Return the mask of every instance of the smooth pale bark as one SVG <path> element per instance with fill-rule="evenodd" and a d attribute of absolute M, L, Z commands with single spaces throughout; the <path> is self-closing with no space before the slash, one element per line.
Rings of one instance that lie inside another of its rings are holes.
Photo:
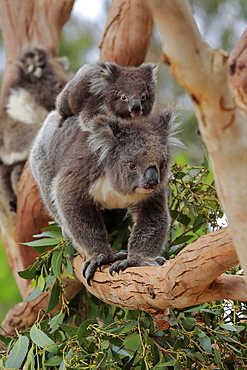
<path fill-rule="evenodd" d="M 231 235 L 242 267 L 247 271 L 247 235 L 246 231 L 247 209 L 247 119 L 245 112 L 237 106 L 238 102 L 234 100 L 232 92 L 228 83 L 228 57 L 225 51 L 219 50 L 212 50 L 202 39 L 193 16 L 191 5 L 188 0 L 181 1 L 177 0 L 172 1 L 166 0 L 146 0 L 157 24 L 163 41 L 163 58 L 178 81 L 186 90 L 191 97 L 194 104 L 200 130 L 209 155 L 220 199 L 230 225 Z"/>
<path fill-rule="evenodd" d="M 209 301 L 221 299 L 227 299 L 247 301 L 247 288 L 243 277 L 230 275 L 220 275 L 230 268 L 238 264 L 238 260 L 228 228 L 225 228 L 201 237 L 195 242 L 190 244 L 181 251 L 176 258 L 168 261 L 161 267 L 153 267 L 155 266 L 130 268 L 119 274 L 109 275 L 109 266 L 102 267 L 102 271 L 96 272 L 92 281 L 92 285 L 88 286 L 82 275 L 81 267 L 84 260 L 81 256 L 75 256 L 73 263 L 74 269 L 76 277 L 83 282 L 89 291 L 103 301 L 126 309 L 141 310 L 152 312 L 162 311 L 167 308 L 172 307 L 181 308 Z"/>

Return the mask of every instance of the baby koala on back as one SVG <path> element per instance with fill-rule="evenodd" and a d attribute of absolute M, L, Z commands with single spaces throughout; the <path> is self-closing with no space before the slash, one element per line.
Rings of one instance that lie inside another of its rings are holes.
<path fill-rule="evenodd" d="M 138 67 L 123 67 L 111 62 L 97 62 L 82 67 L 71 81 L 66 86 L 57 99 L 57 109 L 62 118 L 61 123 L 68 117 L 74 115 L 80 117 L 80 123 L 88 126 L 88 124 L 81 115 L 90 119 L 97 114 L 105 114 L 111 116 L 115 116 L 127 119 L 142 115 L 145 116 L 151 113 L 155 99 L 155 73 L 157 66 L 150 63 L 145 63 Z"/>
<path fill-rule="evenodd" d="M 118 272 L 132 266 L 159 265 L 164 264 L 164 258 L 159 256 L 166 239 L 169 223 L 169 213 L 167 203 L 167 192 L 166 185 L 171 154 L 171 122 L 172 112 L 168 110 L 156 115 L 152 114 L 145 117 L 135 117 L 129 122 L 124 119 L 98 115 L 89 121 L 84 117 L 84 125 L 89 125 L 92 129 L 88 131 L 83 130 L 76 122 L 77 118 L 73 116 L 67 119 L 60 126 L 61 118 L 57 111 L 50 113 L 35 140 L 30 157 L 30 163 L 32 171 L 37 182 L 45 205 L 53 218 L 61 225 L 64 235 L 71 239 L 78 252 L 86 256 L 86 261 L 83 267 L 83 273 L 89 284 L 97 267 L 114 262 L 110 269 L 110 273 Z M 106 217 L 109 211 L 129 208 L 134 218 L 134 224 L 128 244 L 128 254 L 121 252 L 114 253 L 107 243 L 107 229 Z"/>

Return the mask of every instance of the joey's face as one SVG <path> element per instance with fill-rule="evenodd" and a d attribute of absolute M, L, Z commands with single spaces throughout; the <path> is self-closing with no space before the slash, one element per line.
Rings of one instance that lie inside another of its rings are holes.
<path fill-rule="evenodd" d="M 110 109 L 114 114 L 122 118 L 132 118 L 138 116 L 145 116 L 149 114 L 152 110 L 155 96 L 154 90 L 147 84 L 143 81 L 133 80 L 128 79 L 128 81 L 117 81 L 109 94 L 108 100 Z"/>

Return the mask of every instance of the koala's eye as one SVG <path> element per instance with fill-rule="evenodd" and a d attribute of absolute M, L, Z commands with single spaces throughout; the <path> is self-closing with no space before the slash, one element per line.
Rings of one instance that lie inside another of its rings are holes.
<path fill-rule="evenodd" d="M 146 94 L 143 93 L 141 96 L 141 99 L 143 102 L 146 98 Z"/>
<path fill-rule="evenodd" d="M 137 170 L 137 167 L 135 163 L 131 162 L 129 164 L 129 169 L 135 171 Z"/>
<path fill-rule="evenodd" d="M 123 101 L 128 102 L 128 100 L 127 96 L 123 95 L 122 94 L 120 99 Z"/>

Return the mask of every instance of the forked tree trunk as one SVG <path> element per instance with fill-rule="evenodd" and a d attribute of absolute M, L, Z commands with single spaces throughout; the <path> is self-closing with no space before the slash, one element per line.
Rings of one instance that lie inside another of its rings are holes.
<path fill-rule="evenodd" d="M 150 0 L 146 2 L 139 0 L 113 0 L 109 14 L 106 29 L 101 42 L 101 60 L 111 60 L 123 65 L 137 65 L 143 61 L 147 51 L 152 21 L 149 9 L 144 4 L 148 4 L 160 29 L 164 42 L 164 59 L 170 66 L 171 70 L 192 96 L 200 122 L 200 128 L 207 146 L 212 135 L 212 143 L 208 145 L 210 154 L 214 161 L 215 150 L 219 151 L 227 145 L 233 129 L 236 141 L 238 137 L 232 127 L 243 129 L 234 121 L 235 107 L 227 82 L 227 60 L 224 53 L 214 52 L 204 44 L 196 26 L 188 2 Z M 150 312 L 159 328 L 165 329 L 169 326 L 167 312 L 168 307 L 183 307 L 218 299 L 247 300 L 247 291 L 244 277 L 221 274 L 239 262 L 238 261 L 229 231 L 225 229 L 202 237 L 187 247 L 173 260 L 169 261 L 162 267 L 150 267 L 147 272 L 146 267 L 131 268 L 113 277 L 108 274 L 109 267 L 105 266 L 101 272 L 96 271 L 91 287 L 87 287 L 92 293 L 107 303 L 130 309 L 141 309 Z M 33 186 L 28 166 L 22 175 L 18 195 L 17 229 L 19 237 L 10 239 L 16 244 L 16 240 L 29 241 L 32 235 L 38 231 L 42 223 L 41 209 L 37 207 L 36 195 L 30 200 L 29 193 Z M 38 300 L 15 306 L 5 319 L 4 326 L 7 332 L 13 333 L 14 326 L 21 329 L 27 320 L 30 326 L 35 320 L 38 310 L 47 308 L 49 293 L 44 293 L 42 303 Z M 79 255 L 73 259 L 73 264 L 78 280 L 87 285 L 81 274 L 83 257 Z M 225 203 L 223 190 L 225 178 L 225 171 L 218 167 L 220 160 L 214 168 L 218 170 L 217 176 L 221 197 Z M 69 282 L 68 292 L 78 290 L 78 284 L 75 289 Z M 227 134 L 226 144 L 222 137 L 222 132 Z M 59 304 L 53 313 L 60 309 Z M 222 153 L 219 158 L 222 162 Z M 237 110 L 236 117 L 240 114 Z"/>

